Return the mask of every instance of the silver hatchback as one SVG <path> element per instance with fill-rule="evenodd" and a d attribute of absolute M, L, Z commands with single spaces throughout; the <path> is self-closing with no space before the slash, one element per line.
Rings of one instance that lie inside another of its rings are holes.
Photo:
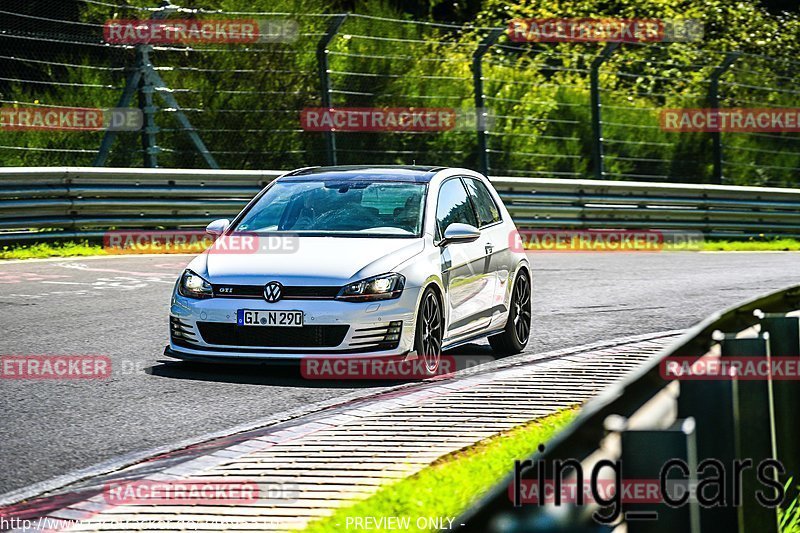
<path fill-rule="evenodd" d="M 219 239 L 254 239 L 261 242 L 251 253 L 224 253 L 214 246 L 191 261 L 175 285 L 170 312 L 170 342 L 165 354 L 188 360 L 298 359 L 305 357 L 400 357 L 423 360 L 426 372 L 437 373 L 443 350 L 486 337 L 497 352 L 518 353 L 527 345 L 531 324 L 531 271 L 525 254 L 514 247 L 516 228 L 496 191 L 483 175 L 466 169 L 434 167 L 311 167 L 290 172 L 273 181 L 252 200 L 233 221 L 216 220 L 206 230 Z M 290 243 L 276 247 L 272 243 Z"/>

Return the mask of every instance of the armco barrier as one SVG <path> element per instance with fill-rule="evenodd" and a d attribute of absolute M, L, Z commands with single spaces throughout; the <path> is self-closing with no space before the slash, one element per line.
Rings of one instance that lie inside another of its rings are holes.
<path fill-rule="evenodd" d="M 272 170 L 256 171 L 43 167 L 39 168 L 0 168 L 0 242 L 45 240 L 57 238 L 96 237 L 109 228 L 160 228 L 201 227 L 214 218 L 231 217 L 264 186 L 283 172 Z M 800 236 L 800 189 L 513 177 L 491 177 L 520 228 L 539 228 L 656 229 L 698 231 L 710 236 Z"/>
<path fill-rule="evenodd" d="M 782 485 L 791 477 L 800 485 L 800 427 L 797 423 L 797 410 L 800 403 L 800 382 L 796 379 L 671 380 L 664 377 L 662 365 L 666 357 L 685 357 L 694 360 L 710 352 L 729 363 L 743 357 L 761 359 L 778 358 L 800 362 L 800 284 L 750 301 L 707 318 L 642 366 L 634 375 L 607 390 L 584 407 L 575 421 L 548 443 L 543 452 L 526 459 L 552 467 L 554 461 L 573 459 L 582 464 L 585 478 L 589 479 L 589 467 L 601 460 L 621 461 L 622 480 L 658 480 L 662 467 L 673 458 L 687 463 L 690 472 L 669 471 L 690 486 L 719 474 L 701 465 L 710 458 L 723 462 L 727 479 L 721 483 L 728 503 L 723 506 L 700 505 L 695 497 L 689 497 L 685 504 L 674 507 L 654 501 L 621 503 L 621 514 L 612 527 L 600 525 L 591 515 L 600 506 L 563 504 L 559 507 L 530 503 L 513 506 L 513 473 L 454 523 L 463 525 L 461 531 L 488 533 L 535 531 L 548 532 L 587 532 L 608 531 L 621 524 L 630 532 L 704 532 L 731 531 L 769 533 L 779 531 L 777 509 L 760 503 L 753 495 L 759 490 L 772 497 L 769 487 L 756 483 L 756 466 L 764 459 L 778 459 L 787 471 L 776 480 Z M 740 473 L 741 504 L 733 505 L 737 476 L 732 467 L 734 461 L 748 458 L 754 461 Z M 798 494 L 791 487 L 782 503 L 785 509 Z M 520 477 L 530 479 L 538 471 L 535 465 Z M 711 482 L 704 495 L 713 499 L 716 488 Z M 545 479 L 556 478 L 551 469 L 545 471 Z"/>

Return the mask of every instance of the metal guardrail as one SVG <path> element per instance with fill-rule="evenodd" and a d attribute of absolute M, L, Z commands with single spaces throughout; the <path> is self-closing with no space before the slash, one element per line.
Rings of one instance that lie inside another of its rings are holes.
<path fill-rule="evenodd" d="M 602 459 L 622 461 L 622 479 L 657 479 L 665 462 L 676 457 L 692 466 L 686 479 L 691 483 L 710 478 L 716 471 L 697 468 L 705 459 L 714 458 L 724 462 L 728 478 L 721 484 L 727 492 L 727 506 L 703 507 L 692 497 L 681 507 L 671 507 L 663 503 L 621 503 L 621 518 L 612 527 L 599 525 L 590 515 L 598 506 L 563 505 L 558 507 L 528 503 L 515 508 L 512 499 L 512 474 L 456 521 L 465 532 L 605 532 L 623 523 L 628 532 L 692 532 L 728 531 L 776 533 L 779 529 L 777 509 L 758 504 L 754 497 L 755 465 L 767 457 L 781 461 L 787 472 L 777 480 L 783 485 L 789 477 L 800 483 L 800 425 L 796 424 L 800 393 L 800 383 L 795 380 L 743 380 L 671 381 L 662 376 L 661 362 L 667 357 L 687 357 L 696 359 L 710 352 L 728 360 L 744 356 L 765 359 L 777 356 L 800 359 L 800 284 L 760 297 L 707 318 L 642 366 L 635 374 L 607 390 L 583 408 L 574 422 L 548 443 L 544 451 L 528 458 L 552 467 L 553 461 L 574 459 L 586 466 Z M 753 466 L 745 469 L 740 486 L 743 495 L 741 506 L 730 505 L 735 486 L 731 468 L 736 459 L 753 458 Z M 628 512 L 657 512 L 658 520 L 628 519 Z M 538 466 L 522 473 L 522 479 L 533 478 Z M 797 496 L 797 490 L 789 489 L 784 506 Z M 553 470 L 545 470 L 548 480 Z"/>
<path fill-rule="evenodd" d="M 214 218 L 232 217 L 263 187 L 282 172 L 273 170 L 255 171 L 151 169 L 112 169 L 85 167 L 42 167 L 38 168 L 0 168 L 0 242 L 29 241 L 101 236 L 107 228 L 176 228 L 201 227 Z M 703 232 L 707 236 L 800 236 L 800 189 L 515 177 L 491 177 L 519 228 L 606 228 L 683 230 Z"/>
<path fill-rule="evenodd" d="M 164 169 L 109 169 L 86 167 L 40 167 L 36 168 L 0 168 L 0 242 L 29 242 L 68 238 L 99 238 L 108 228 L 167 229 L 204 227 L 211 219 L 233 216 L 263 187 L 285 171 L 186 170 Z"/>

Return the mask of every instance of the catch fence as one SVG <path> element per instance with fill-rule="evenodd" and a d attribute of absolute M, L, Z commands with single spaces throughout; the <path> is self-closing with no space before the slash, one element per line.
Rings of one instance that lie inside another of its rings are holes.
<path fill-rule="evenodd" d="M 320 164 L 429 164 L 472 167 L 492 175 L 779 186 L 794 186 L 800 163 L 800 136 L 792 132 L 668 132 L 661 127 L 660 114 L 663 109 L 716 107 L 789 108 L 797 105 L 798 93 L 793 83 L 798 63 L 790 59 L 711 49 L 701 42 L 555 43 L 513 41 L 504 27 L 465 26 L 388 18 L 359 13 L 331 14 L 302 11 L 268 12 L 250 8 L 227 12 L 170 5 L 155 7 L 144 1 L 116 4 L 95 0 L 34 0 L 0 12 L 0 106 L 7 108 L 112 107 L 138 106 L 143 112 L 143 128 L 131 132 L 75 131 L 0 131 L 0 162 L 5 166 L 83 166 L 257 169 L 297 167 Z M 266 42 L 129 44 L 108 41 L 107 22 L 129 20 L 254 20 L 274 28 L 290 28 L 286 35 Z M 459 125 L 446 131 L 321 132 L 304 130 L 300 120 L 303 109 L 321 107 L 452 108 Z"/>

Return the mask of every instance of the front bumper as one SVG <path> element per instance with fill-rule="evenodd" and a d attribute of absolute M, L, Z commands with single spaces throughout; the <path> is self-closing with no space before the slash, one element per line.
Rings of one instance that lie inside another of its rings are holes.
<path fill-rule="evenodd" d="M 356 303 L 329 299 L 319 300 L 285 300 L 275 303 L 268 303 L 262 299 L 216 298 L 197 300 L 174 294 L 170 311 L 170 343 L 164 355 L 189 360 L 237 360 L 241 362 L 259 360 L 298 360 L 308 357 L 391 357 L 413 355 L 415 314 L 419 289 L 406 287 L 398 299 Z M 260 326 L 236 326 L 237 309 L 267 310 L 298 310 L 303 312 L 305 328 L 264 328 Z M 400 329 L 398 341 L 386 342 L 388 333 L 395 330 Z M 308 332 L 308 343 L 303 336 Z"/>

